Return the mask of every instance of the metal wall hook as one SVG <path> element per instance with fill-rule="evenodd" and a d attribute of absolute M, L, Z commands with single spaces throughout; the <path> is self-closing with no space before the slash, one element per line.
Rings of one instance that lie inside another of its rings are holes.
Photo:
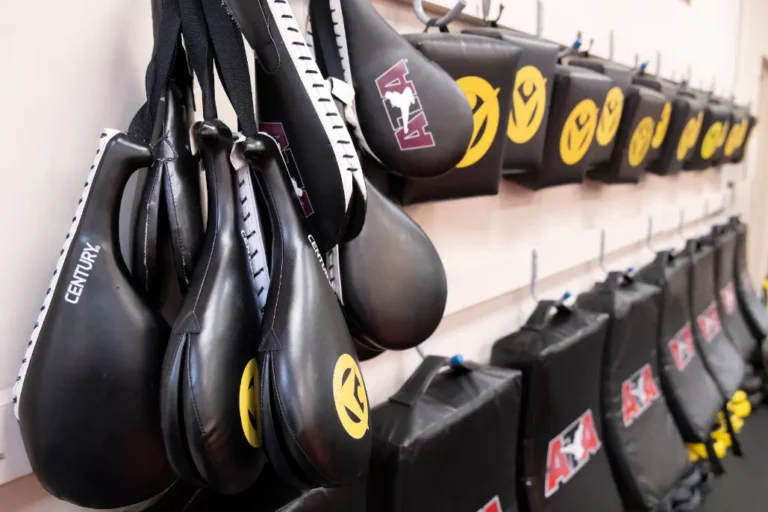
<path fill-rule="evenodd" d="M 466 0 L 458 0 L 451 9 L 451 10 L 442 17 L 438 19 L 431 18 L 424 10 L 422 0 L 413 0 L 413 9 L 416 16 L 420 21 L 426 25 L 433 26 L 440 28 L 447 26 L 452 21 L 458 18 L 460 14 L 466 6 Z"/>
<path fill-rule="evenodd" d="M 681 208 L 679 215 L 679 219 L 678 232 L 679 237 L 685 242 L 687 241 L 683 231 L 684 231 L 684 209 Z"/>
<path fill-rule="evenodd" d="M 653 216 L 649 216 L 648 219 L 647 234 L 646 241 L 646 245 L 649 250 L 655 253 L 656 252 L 652 245 L 653 229 Z"/>
<path fill-rule="evenodd" d="M 605 229 L 603 228 L 600 235 L 600 245 L 599 256 L 598 260 L 599 266 L 603 273 L 607 275 L 609 273 L 606 266 L 605 261 Z"/>
<path fill-rule="evenodd" d="M 562 59 L 569 56 L 579 54 L 582 43 L 582 32 L 577 30 L 576 38 L 571 46 L 561 51 L 558 55 L 558 59 Z M 591 49 L 591 43 L 590 46 Z"/>
<path fill-rule="evenodd" d="M 531 255 L 531 272 L 530 289 L 530 293 L 533 299 L 537 302 L 539 301 L 536 288 L 538 276 L 538 253 L 536 249 L 533 249 Z"/>
<path fill-rule="evenodd" d="M 543 33 L 543 5 L 542 0 L 537 0 L 536 5 L 536 36 L 540 38 Z"/>
<path fill-rule="evenodd" d="M 422 359 L 426 359 L 426 355 L 420 345 L 417 345 L 415 348 L 416 351 L 421 358 Z"/>
<path fill-rule="evenodd" d="M 500 3 L 497 17 L 494 19 L 490 19 L 490 14 L 491 0 L 483 0 L 482 2 L 483 20 L 486 25 L 493 28 L 497 28 L 505 7 L 503 3 Z"/>

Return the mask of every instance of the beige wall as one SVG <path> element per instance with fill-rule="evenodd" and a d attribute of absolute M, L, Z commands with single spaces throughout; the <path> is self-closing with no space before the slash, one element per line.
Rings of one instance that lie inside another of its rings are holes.
<path fill-rule="evenodd" d="M 0 109 L 4 114 L 0 129 L 0 169 L 6 185 L 0 189 L 0 239 L 5 241 L 0 259 L 0 311 L 4 311 L 0 333 L 0 450 L 7 458 L 0 462 L 0 482 L 28 472 L 10 405 L 10 392 L 22 354 L 85 176 L 97 138 L 103 126 L 124 128 L 143 99 L 143 75 L 151 50 L 150 8 L 147 1 L 45 0 L 30 6 L 8 1 L 0 3 L 0 66 L 3 70 Z M 637 186 L 570 186 L 531 194 L 504 182 L 500 196 L 413 207 L 408 210 L 433 239 L 445 263 L 449 279 L 448 316 L 425 348 L 427 352 L 451 354 L 461 352 L 467 357 L 486 361 L 492 341 L 518 327 L 534 304 L 527 291 L 531 250 L 537 247 L 540 257 L 540 296 L 557 295 L 567 288 L 577 294 L 601 275 L 595 264 L 600 231 L 605 229 L 609 267 L 638 266 L 649 260 L 652 252 L 643 244 L 649 215 L 653 217 L 656 230 L 654 248 L 681 243 L 675 232 L 680 209 L 685 210 L 687 236 L 701 231 L 722 213 L 723 183 L 738 180 L 736 210 L 749 213 L 759 140 L 753 140 L 747 165 L 663 179 L 650 176 Z M 768 36 L 764 28 L 768 7 L 766 0 L 743 0 L 742 12 L 735 0 L 695 0 L 692 8 L 677 0 L 580 0 L 544 0 L 543 36 L 569 44 L 578 29 L 595 39 L 594 52 L 607 56 L 609 31 L 614 31 L 614 56 L 631 65 L 636 54 L 653 61 L 656 51 L 662 52 L 661 74 L 680 77 L 691 65 L 693 85 L 710 84 L 714 76 L 718 92 L 734 91 L 741 102 L 758 100 L 761 57 L 768 54 Z M 373 403 L 383 400 L 402 383 L 418 361 L 413 353 L 389 353 L 363 366 Z M 49 498 L 31 476 L 0 487 L 0 511 L 77 510 Z M 532 33 L 536 27 L 536 0 L 508 0 L 503 23 Z M 401 31 L 419 29 L 405 4 L 381 1 L 379 7 Z M 755 278 L 767 271 L 765 256 L 751 258 Z M 466 12 L 478 15 L 480 0 L 471 0 Z M 762 233 L 753 233 L 752 242 L 768 246 Z"/>

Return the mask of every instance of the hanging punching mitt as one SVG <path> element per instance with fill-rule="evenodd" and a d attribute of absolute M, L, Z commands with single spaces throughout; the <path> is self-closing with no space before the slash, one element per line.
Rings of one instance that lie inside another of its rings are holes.
<path fill-rule="evenodd" d="M 167 488 L 173 482 L 173 474 L 166 459 L 159 422 L 159 376 L 169 328 L 147 306 L 135 289 L 120 251 L 118 236 L 118 216 L 123 191 L 131 172 L 152 164 L 150 149 L 118 131 L 105 131 L 68 233 L 49 288 L 33 330 L 14 390 L 15 413 L 19 420 L 23 442 L 33 471 L 46 490 L 58 498 L 90 508 L 117 508 L 145 501 Z"/>
<path fill-rule="evenodd" d="M 283 0 L 225 0 L 224 4 L 230 11 L 258 58 L 259 105 L 260 129 L 279 139 L 283 152 L 290 151 L 288 172 L 303 196 L 301 204 L 311 232 L 322 251 L 327 251 L 342 241 L 353 239 L 359 232 L 364 221 L 366 193 L 359 160 L 350 135 L 331 94 L 331 87 L 323 78 L 298 25 L 288 2 Z"/>
<path fill-rule="evenodd" d="M 263 319 L 260 355 L 263 360 L 261 379 L 261 406 L 265 447 L 271 463 L 281 477 L 300 487 L 336 487 L 357 481 L 367 469 L 371 445 L 368 398 L 351 338 L 342 313 L 328 280 L 325 267 L 314 238 L 306 232 L 294 205 L 293 189 L 277 143 L 264 133 L 244 141 L 244 153 L 256 177 L 270 222 L 264 229 L 272 235 L 268 245 L 270 281 Z"/>
<path fill-rule="evenodd" d="M 325 73 L 333 84 L 335 96 L 346 105 L 345 112 L 347 121 L 355 128 L 356 137 L 363 148 L 392 172 L 410 178 L 427 178 L 440 175 L 455 167 L 462 159 L 473 135 L 473 115 L 462 91 L 448 74 L 415 49 L 380 16 L 369 0 L 312 0 L 310 4 L 316 53 Z"/>

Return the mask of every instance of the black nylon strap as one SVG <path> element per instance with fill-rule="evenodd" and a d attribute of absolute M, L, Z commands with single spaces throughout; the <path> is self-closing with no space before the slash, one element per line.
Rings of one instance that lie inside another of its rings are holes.
<path fill-rule="evenodd" d="M 743 457 L 743 451 L 732 423 L 730 414 L 727 403 L 722 410 L 725 418 L 726 428 L 731 438 L 732 442 L 732 447 L 734 455 L 738 457 Z"/>
<path fill-rule="evenodd" d="M 137 112 L 129 126 L 129 133 L 142 142 L 149 143 L 160 99 L 165 92 L 166 86 L 170 78 L 177 49 L 180 48 L 179 41 L 181 30 L 181 21 L 178 0 L 160 0 L 162 5 L 161 16 L 158 26 L 158 36 L 155 40 L 152 57 L 148 65 L 145 78 L 145 85 L 147 101 Z"/>
<path fill-rule="evenodd" d="M 725 470 L 723 466 L 718 457 L 714 448 L 714 440 L 710 437 L 706 440 L 705 445 L 712 473 L 717 476 L 724 474 Z"/>
<path fill-rule="evenodd" d="M 327 0 L 310 0 L 310 14 L 312 26 L 312 31 L 316 60 L 321 72 L 326 79 L 332 77 L 344 81 L 344 77 L 338 45 L 336 39 L 336 31 L 338 27 L 334 26 L 330 8 L 330 2 Z"/>

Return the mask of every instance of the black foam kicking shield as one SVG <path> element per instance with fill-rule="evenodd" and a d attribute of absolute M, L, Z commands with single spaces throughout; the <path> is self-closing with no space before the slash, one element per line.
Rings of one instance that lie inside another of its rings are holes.
<path fill-rule="evenodd" d="M 708 371 L 694 341 L 690 313 L 689 287 L 690 273 L 690 258 L 684 254 L 676 254 L 671 251 L 658 252 L 655 259 L 636 274 L 636 279 L 661 288 L 661 293 L 655 296 L 660 316 L 655 333 L 658 355 L 660 379 L 664 396 L 681 434 L 685 442 L 702 443 L 708 439 L 712 425 L 723 403 L 723 399 L 715 381 Z"/>
<path fill-rule="evenodd" d="M 292 185 L 277 143 L 269 136 L 261 133 L 257 138 L 245 140 L 245 154 L 256 177 L 269 219 L 267 245 L 270 279 L 261 334 L 260 354 L 264 361 L 261 376 L 261 406 L 265 447 L 271 463 L 281 477 L 301 487 L 337 487 L 357 481 L 366 470 L 371 446 L 368 399 L 351 338 L 338 302 L 329 283 L 322 257 L 312 235 L 307 233 L 294 205 Z"/>
<path fill-rule="evenodd" d="M 503 367 L 521 369 L 523 373 L 522 430 L 519 459 L 520 477 L 518 494 L 522 510 L 559 512 L 580 510 L 619 511 L 622 506 L 603 444 L 603 429 L 600 394 L 600 370 L 607 329 L 607 315 L 568 308 L 550 301 L 541 301 L 522 329 L 496 342 L 491 352 L 491 364 Z"/>
<path fill-rule="evenodd" d="M 693 153 L 703 120 L 703 102 L 687 92 L 679 92 L 677 87 L 665 83 L 659 85 L 659 89 L 671 100 L 671 112 L 667 131 L 656 158 L 649 159 L 648 170 L 656 175 L 670 175 L 677 174 Z M 652 82 L 640 82 L 646 85 L 652 85 Z M 657 142 L 655 138 L 651 145 Z"/>
<path fill-rule="evenodd" d="M 732 342 L 743 359 L 748 362 L 753 359 L 758 345 L 758 341 L 750 330 L 738 304 L 735 280 L 735 276 L 737 233 L 726 224 L 713 226 L 712 234 L 715 248 L 715 281 L 718 311 L 723 324 L 724 331 Z"/>
<path fill-rule="evenodd" d="M 632 81 L 634 71 L 616 63 L 589 58 L 577 58 L 568 59 L 568 65 L 581 67 L 595 71 L 608 77 L 612 80 L 613 84 L 605 98 L 605 102 L 601 106 L 600 115 L 595 134 L 595 143 L 593 147 L 591 157 L 593 166 L 600 166 L 608 163 L 614 150 L 620 125 L 623 118 L 627 91 Z"/>
<path fill-rule="evenodd" d="M 697 239 L 689 240 L 686 246 L 686 251 L 691 260 L 689 288 L 690 308 L 693 337 L 698 350 L 703 356 L 705 364 L 719 386 L 724 398 L 729 399 L 739 388 L 744 376 L 744 362 L 723 328 L 717 305 L 718 296 L 715 284 L 715 249 L 711 235 Z"/>
<path fill-rule="evenodd" d="M 510 512 L 519 510 L 516 495 L 516 458 L 522 379 L 519 371 L 468 364 L 450 367 L 445 357 L 428 356 L 398 392 L 372 412 L 374 445 L 368 482 L 368 512 L 466 511 Z"/>
<path fill-rule="evenodd" d="M 465 100 L 472 109 L 474 125 L 471 139 L 462 158 L 453 169 L 442 176 L 426 180 L 403 180 L 399 193 L 402 203 L 409 204 L 425 201 L 497 194 L 506 138 L 504 131 L 506 124 L 506 113 L 509 108 L 513 83 L 521 51 L 516 45 L 501 39 L 462 34 L 427 33 L 407 35 L 408 40 L 423 54 L 440 66 L 454 79 L 465 95 Z"/>
<path fill-rule="evenodd" d="M 748 271 L 746 263 L 746 248 L 747 226 L 736 217 L 732 217 L 729 221 L 730 228 L 736 234 L 734 280 L 739 306 L 750 329 L 754 338 L 762 345 L 768 334 L 768 312 L 761 302 L 754 288 L 752 279 Z"/>
<path fill-rule="evenodd" d="M 321 74 L 288 2 L 280 0 L 225 0 L 226 4 L 258 58 L 257 72 L 260 128 L 278 139 L 286 158 L 297 195 L 311 232 L 322 251 L 328 251 L 341 241 L 355 238 L 364 223 L 366 190 L 359 160 L 351 136 L 331 94 L 330 87 Z"/>
<path fill-rule="evenodd" d="M 340 245 L 338 268 L 334 274 L 340 281 L 341 297 L 346 318 L 354 337 L 374 350 L 402 350 L 415 347 L 427 339 L 435 330 L 442 319 L 447 298 L 447 280 L 441 259 L 428 237 L 416 223 L 368 182 L 369 193 L 367 219 L 360 235 L 353 241 Z"/>
<path fill-rule="evenodd" d="M 554 79 L 552 105 L 550 111 L 542 167 L 538 173 L 527 173 L 516 178 L 518 182 L 524 186 L 535 189 L 583 181 L 585 171 L 593 166 L 592 147 L 598 144 L 595 140 L 599 122 L 601 118 L 600 112 L 606 102 L 607 93 L 613 88 L 613 82 L 609 77 L 590 70 L 574 66 L 557 66 Z M 617 112 L 618 104 L 613 103 L 613 112 Z M 618 96 L 614 93 L 614 102 L 618 102 Z M 623 106 L 623 92 L 620 98 Z"/>
<path fill-rule="evenodd" d="M 658 159 L 670 128 L 670 123 L 672 116 L 674 95 L 677 93 L 677 86 L 670 83 L 661 81 L 643 74 L 633 76 L 632 85 L 642 87 L 646 90 L 649 89 L 661 95 L 664 101 L 664 104 L 658 117 L 654 119 L 655 127 L 650 146 L 647 152 L 646 159 L 646 167 L 651 163 Z"/>
<path fill-rule="evenodd" d="M 192 99 L 191 78 L 184 69 L 179 69 L 167 86 L 164 96 L 160 99 L 157 118 L 152 139 L 155 161 L 149 170 L 138 206 L 134 229 L 133 263 L 132 270 L 137 282 L 156 307 L 162 306 L 164 293 L 162 252 L 164 243 L 168 242 L 172 250 L 173 272 L 176 277 L 182 294 L 186 293 L 203 237 L 203 219 L 200 200 L 200 172 L 197 159 L 191 152 L 189 112 Z M 180 59 L 177 68 L 187 65 L 185 60 Z M 166 225 L 168 233 L 162 233 Z"/>
<path fill-rule="evenodd" d="M 626 273 L 612 272 L 590 291 L 579 296 L 577 305 L 588 310 L 609 314 L 608 333 L 603 356 L 601 387 L 606 448 L 626 510 L 655 510 L 689 469 L 688 455 L 679 431 L 667 405 L 660 382 L 657 348 L 657 332 L 660 318 L 659 299 L 662 292 L 658 287 L 637 281 Z"/>
<path fill-rule="evenodd" d="M 689 160 L 684 165 L 684 170 L 702 170 L 718 163 L 722 157 L 723 149 L 730 128 L 731 106 L 716 99 L 709 99 L 703 110 L 703 115 L 698 137 Z"/>
<path fill-rule="evenodd" d="M 417 51 L 380 16 L 369 0 L 311 0 L 310 5 L 316 50 L 321 61 L 327 63 L 325 71 L 334 76 L 330 66 L 341 67 L 344 82 L 354 87 L 354 98 L 344 98 L 346 118 L 355 128 L 355 134 L 360 146 L 392 172 L 407 178 L 427 178 L 441 175 L 456 166 L 461 160 L 473 134 L 471 111 L 463 100 L 462 92 L 447 73 Z"/>
<path fill-rule="evenodd" d="M 663 114 L 666 108 L 666 123 L 669 123 L 669 103 L 662 94 L 649 88 L 638 85 L 629 85 L 624 92 L 625 96 L 623 111 L 610 161 L 605 164 L 600 165 L 593 170 L 587 172 L 589 177 L 607 183 L 638 183 L 645 169 L 651 152 L 652 144 L 660 130 L 666 131 L 666 126 L 660 127 L 657 123 L 664 123 Z"/>
<path fill-rule="evenodd" d="M 259 367 L 257 357 L 260 329 L 257 304 L 250 289 L 247 257 L 239 229 L 235 173 L 229 158 L 233 145 L 232 133 L 220 120 L 205 120 L 193 130 L 206 172 L 208 207 L 207 227 L 198 263 L 194 270 L 189 289 L 172 331 L 163 369 L 163 384 L 161 392 L 162 426 L 168 456 L 175 470 L 182 478 L 222 493 L 230 494 L 241 492 L 254 483 L 264 464 L 258 420 Z"/>
<path fill-rule="evenodd" d="M 732 113 L 731 129 L 728 133 L 725 144 L 723 148 L 723 161 L 727 163 L 733 163 L 736 161 L 737 153 L 745 144 L 750 122 L 750 115 L 748 107 L 738 106 L 734 106 Z"/>
<path fill-rule="evenodd" d="M 472 34 L 501 38 L 519 47 L 522 51 L 515 77 L 506 129 L 507 137 L 503 161 L 502 174 L 514 180 L 523 170 L 535 174 L 541 166 L 552 95 L 553 81 L 559 48 L 556 44 L 501 29 L 484 27 L 465 29 L 461 32 Z"/>
<path fill-rule="evenodd" d="M 732 163 L 740 163 L 743 159 L 746 153 L 748 147 L 748 143 L 752 135 L 754 127 L 757 123 L 757 118 L 749 113 L 748 115 L 748 121 L 744 135 L 739 137 L 739 146 L 734 150 L 732 158 Z"/>
<path fill-rule="evenodd" d="M 167 488 L 173 482 L 173 473 L 166 459 L 159 419 L 159 377 L 169 329 L 143 301 L 135 289 L 120 251 L 117 228 L 121 198 L 130 174 L 137 169 L 149 166 L 152 160 L 149 148 L 116 131 L 105 131 L 101 136 L 99 147 L 55 269 L 51 283 L 32 332 L 14 389 L 14 403 L 25 449 L 33 471 L 46 490 L 58 498 L 90 508 L 117 508 L 145 501 Z"/>

